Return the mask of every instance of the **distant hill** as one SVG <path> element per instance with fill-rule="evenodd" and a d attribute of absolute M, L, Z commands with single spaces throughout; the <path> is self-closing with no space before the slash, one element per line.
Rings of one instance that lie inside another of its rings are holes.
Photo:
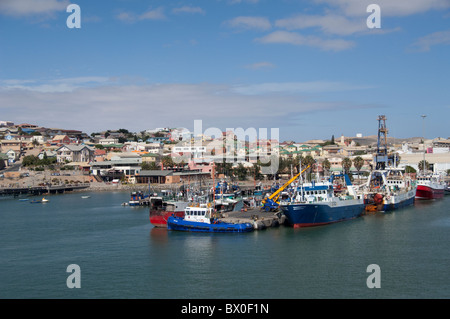
<path fill-rule="evenodd" d="M 369 145 L 376 146 L 378 137 L 377 135 L 369 135 L 371 136 L 359 137 L 351 137 L 351 138 L 355 143 L 359 143 L 362 146 L 367 146 Z M 388 145 L 397 144 L 401 144 L 406 142 L 409 143 L 419 143 L 422 139 L 421 137 L 401 138 L 389 137 L 388 135 L 387 140 Z"/>

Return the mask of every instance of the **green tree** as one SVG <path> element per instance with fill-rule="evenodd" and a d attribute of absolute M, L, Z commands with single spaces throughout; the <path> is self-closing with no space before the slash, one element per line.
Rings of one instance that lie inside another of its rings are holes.
<path fill-rule="evenodd" d="M 164 168 L 169 167 L 171 168 L 174 167 L 174 163 L 171 156 L 164 156 L 161 161 L 164 167 Z"/>
<path fill-rule="evenodd" d="M 23 166 L 33 166 L 38 164 L 39 160 L 40 159 L 36 156 L 32 155 L 28 155 L 23 158 L 22 163 Z"/>
<path fill-rule="evenodd" d="M 314 158 L 310 155 L 306 155 L 302 162 L 302 169 L 303 169 L 308 166 L 310 166 L 308 170 L 307 171 L 307 176 L 310 181 L 311 179 L 311 175 L 312 173 L 315 169 L 315 162 Z"/>
<path fill-rule="evenodd" d="M 325 159 L 322 163 L 322 167 L 324 171 L 324 175 L 326 170 L 327 173 L 329 173 L 331 166 L 331 164 L 328 159 Z"/>
<path fill-rule="evenodd" d="M 353 159 L 353 164 L 356 169 L 358 173 L 358 180 L 359 178 L 359 173 L 364 164 L 364 159 L 362 157 L 358 156 Z"/>
<path fill-rule="evenodd" d="M 347 157 L 342 160 L 342 166 L 345 174 L 348 174 L 350 171 L 351 165 L 352 167 L 352 162 L 350 158 Z"/>
<path fill-rule="evenodd" d="M 261 180 L 263 179 L 263 175 L 261 173 L 261 167 L 260 163 L 254 163 L 252 167 L 249 170 L 249 174 L 256 180 Z"/>
<path fill-rule="evenodd" d="M 236 175 L 240 181 L 243 181 L 247 179 L 248 170 L 247 169 L 242 163 L 239 163 L 237 167 L 233 170 Z"/>
<path fill-rule="evenodd" d="M 161 168 L 154 162 L 143 162 L 141 165 L 142 170 L 158 170 Z"/>
<path fill-rule="evenodd" d="M 416 169 L 415 169 L 412 167 L 408 165 L 405 167 L 405 173 L 415 173 L 417 172 Z"/>
<path fill-rule="evenodd" d="M 428 170 L 429 170 L 430 164 L 429 166 L 429 162 L 425 160 L 425 161 L 423 160 L 419 162 L 418 165 L 419 171 L 423 171 L 424 169 L 424 163 L 425 165 L 425 171 Z"/>

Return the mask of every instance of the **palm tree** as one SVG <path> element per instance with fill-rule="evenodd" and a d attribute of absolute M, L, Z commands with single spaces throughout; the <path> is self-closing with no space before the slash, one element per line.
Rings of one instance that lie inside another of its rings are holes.
<path fill-rule="evenodd" d="M 352 162 L 350 158 L 347 157 L 342 160 L 342 166 L 345 174 L 348 174 L 352 165 Z"/>
<path fill-rule="evenodd" d="M 364 159 L 362 157 L 358 156 L 353 159 L 353 164 L 356 169 L 358 173 L 358 180 L 359 178 L 359 173 L 364 164 Z"/>
<path fill-rule="evenodd" d="M 425 160 L 425 161 L 423 160 L 419 162 L 418 165 L 419 171 L 424 171 L 424 162 L 425 164 L 425 170 L 428 170 L 429 168 L 429 162 Z"/>
<path fill-rule="evenodd" d="M 331 164 L 328 159 L 325 159 L 322 163 L 322 167 L 324 171 L 324 175 L 325 175 L 325 171 L 329 172 L 331 167 Z"/>
<path fill-rule="evenodd" d="M 302 166 L 306 167 L 309 166 L 311 167 L 308 170 L 308 179 L 311 180 L 311 173 L 314 169 L 315 160 L 314 159 L 311 155 L 307 155 L 302 162 Z"/>

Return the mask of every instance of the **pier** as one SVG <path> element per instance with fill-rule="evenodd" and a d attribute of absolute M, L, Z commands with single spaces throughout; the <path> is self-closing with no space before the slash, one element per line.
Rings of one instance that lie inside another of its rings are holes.
<path fill-rule="evenodd" d="M 12 187 L 0 188 L 0 196 L 9 196 L 30 195 L 36 195 L 49 194 L 64 193 L 68 191 L 78 190 L 87 188 L 91 187 L 89 183 L 84 183 L 82 184 L 77 184 L 59 185 L 51 186 L 53 185 L 43 186 L 17 187 Z"/>

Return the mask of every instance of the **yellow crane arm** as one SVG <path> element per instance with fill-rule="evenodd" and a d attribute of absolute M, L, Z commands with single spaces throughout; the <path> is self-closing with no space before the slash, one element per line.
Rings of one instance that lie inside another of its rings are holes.
<path fill-rule="evenodd" d="M 277 200 L 283 190 L 287 187 L 296 179 L 305 171 L 312 165 L 309 165 L 299 173 L 293 177 L 281 187 L 268 197 L 268 199 L 271 199 L 275 201 Z M 264 200 L 263 198 L 262 203 L 265 203 L 265 199 Z"/>

